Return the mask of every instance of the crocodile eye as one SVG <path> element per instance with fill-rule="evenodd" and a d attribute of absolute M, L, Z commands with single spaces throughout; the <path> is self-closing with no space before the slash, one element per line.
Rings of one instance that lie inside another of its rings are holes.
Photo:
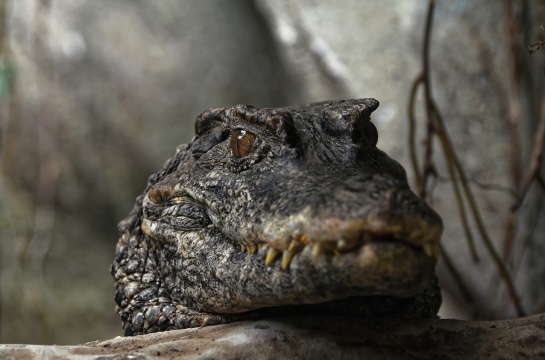
<path fill-rule="evenodd" d="M 250 154 L 253 148 L 253 144 L 255 140 L 255 135 L 251 133 L 244 130 L 236 129 L 238 130 L 233 131 L 231 137 L 230 145 L 232 153 L 236 158 L 241 158 L 246 156 Z"/>
<path fill-rule="evenodd" d="M 368 122 L 365 127 L 364 130 L 364 134 L 367 139 L 372 145 L 372 146 L 376 146 L 376 145 L 378 141 L 378 132 L 374 124 L 370 122 Z"/>

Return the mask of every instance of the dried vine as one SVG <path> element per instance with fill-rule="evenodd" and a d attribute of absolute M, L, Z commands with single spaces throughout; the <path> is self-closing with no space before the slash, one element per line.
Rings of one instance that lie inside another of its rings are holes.
<path fill-rule="evenodd" d="M 433 16 L 436 0 L 430 0 L 429 3 L 424 35 L 424 41 L 422 53 L 422 72 L 415 78 L 411 90 L 408 109 L 409 119 L 409 143 L 412 165 L 416 178 L 418 192 L 424 199 L 427 195 L 427 184 L 430 176 L 437 177 L 436 167 L 433 161 L 433 141 L 436 136 L 439 141 L 443 154 L 446 160 L 448 173 L 451 179 L 463 229 L 465 233 L 471 255 L 475 262 L 479 260 L 475 247 L 472 231 L 469 225 L 468 216 L 471 216 L 476 225 L 478 233 L 507 288 L 510 297 L 518 316 L 524 316 L 525 314 L 511 276 L 503 260 L 494 247 L 486 229 L 474 196 L 469 185 L 469 180 L 457 155 L 449 136 L 439 109 L 433 97 L 431 84 L 429 55 Z M 423 167 L 419 165 L 416 147 L 416 120 L 415 111 L 416 95 L 420 87 L 423 87 L 426 113 L 425 125 L 426 129 Z M 472 296 L 460 275 L 456 272 L 448 255 L 442 247 L 443 256 L 447 262 L 447 267 L 453 276 L 464 297 L 471 302 Z"/>
<path fill-rule="evenodd" d="M 512 168 L 512 172 L 514 177 L 518 176 L 518 180 L 513 183 L 518 190 L 518 194 L 514 199 L 510 210 L 509 221 L 516 221 L 518 211 L 523 203 L 532 184 L 536 183 L 545 192 L 545 176 L 542 169 L 544 164 L 545 152 L 545 91 L 541 97 L 538 119 L 529 160 L 524 171 L 519 169 Z M 507 32 L 511 50 L 513 57 L 513 70 L 511 73 L 511 82 L 515 88 L 510 103 L 515 110 L 511 110 L 510 129 L 512 138 L 519 135 L 519 131 L 520 119 L 515 118 L 516 114 L 520 118 L 520 114 L 522 106 L 520 97 L 522 93 L 520 84 L 524 69 L 520 60 L 519 51 L 515 40 L 517 29 L 525 19 L 518 19 L 514 14 L 512 8 L 512 2 L 505 0 L 504 5 L 507 17 Z M 510 223 L 508 223 L 504 245 L 504 259 L 508 258 L 512 250 L 515 235 L 515 231 L 509 228 Z M 538 41 L 528 46 L 529 53 L 532 54 L 545 47 L 545 41 Z M 520 144 L 511 141 L 511 152 L 518 154 L 520 151 Z M 545 6 L 545 1 L 540 1 L 542 16 Z M 512 158 L 512 162 L 520 161 L 520 158 Z M 545 27 L 541 26 L 541 29 L 545 31 Z"/>

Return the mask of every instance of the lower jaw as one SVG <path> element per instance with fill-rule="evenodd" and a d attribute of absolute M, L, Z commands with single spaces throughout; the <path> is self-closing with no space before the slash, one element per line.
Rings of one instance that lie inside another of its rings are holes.
<path fill-rule="evenodd" d="M 407 298 L 423 292 L 428 284 L 434 277 L 436 263 L 434 259 L 426 255 L 418 248 L 400 242 L 372 242 L 362 246 L 355 251 L 338 256 L 324 256 L 317 258 L 306 252 L 301 253 L 299 258 L 294 259 L 289 270 L 292 276 L 299 279 L 300 283 L 307 282 L 302 288 L 307 289 L 306 294 L 302 293 L 292 298 L 307 303 L 316 303 L 319 298 L 324 299 L 320 303 L 336 300 L 340 297 L 347 299 L 354 298 Z"/>
<path fill-rule="evenodd" d="M 441 302 L 441 297 L 437 279 L 434 277 L 422 293 L 406 298 L 390 296 L 371 296 L 353 297 L 314 304 L 289 305 L 267 308 L 251 311 L 259 317 L 270 317 L 286 315 L 296 315 L 315 314 L 359 317 L 368 319 L 379 318 L 436 318 Z"/>

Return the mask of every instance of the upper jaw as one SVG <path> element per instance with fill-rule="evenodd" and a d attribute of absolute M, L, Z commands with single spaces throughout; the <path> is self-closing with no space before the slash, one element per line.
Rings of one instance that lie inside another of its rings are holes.
<path fill-rule="evenodd" d="M 393 219 L 383 219 L 372 217 L 365 219 L 342 220 L 338 219 L 312 219 L 305 215 L 311 210 L 306 210 L 296 216 L 286 218 L 282 221 L 272 222 L 264 226 L 261 236 L 254 234 L 253 239 L 246 239 L 239 242 L 242 250 L 252 254 L 263 248 L 267 250 L 265 261 L 267 265 L 272 265 L 281 255 L 282 259 L 281 264 L 282 269 L 287 269 L 294 257 L 305 250 L 309 252 L 315 257 L 324 254 L 339 256 L 349 253 L 356 253 L 369 244 L 396 244 L 400 247 L 408 247 L 437 262 L 440 252 L 439 242 L 443 227 L 440 220 L 423 218 L 412 216 L 397 217 Z"/>

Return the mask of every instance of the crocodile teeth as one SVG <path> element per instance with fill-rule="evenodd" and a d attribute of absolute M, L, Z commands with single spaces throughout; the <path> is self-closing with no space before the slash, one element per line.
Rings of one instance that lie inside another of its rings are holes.
<path fill-rule="evenodd" d="M 246 248 L 247 249 L 245 245 L 244 244 L 240 244 L 240 247 L 242 252 L 246 252 Z"/>
<path fill-rule="evenodd" d="M 282 265 L 282 269 L 287 269 L 289 265 L 294 254 L 288 250 L 286 250 L 283 252 Z"/>
<path fill-rule="evenodd" d="M 296 240 L 292 240 L 289 245 L 288 250 L 288 251 L 293 252 L 294 252 L 296 248 L 298 245 L 298 241 Z"/>
<path fill-rule="evenodd" d="M 298 252 L 304 248 L 304 243 L 298 240 L 292 240 L 289 245 L 288 250 L 293 253 L 297 253 Z"/>
<path fill-rule="evenodd" d="M 314 256 L 318 256 L 323 253 L 324 249 L 323 244 L 321 243 L 317 243 L 313 246 L 312 251 L 312 255 Z"/>
<path fill-rule="evenodd" d="M 279 252 L 273 248 L 270 248 L 268 251 L 266 258 L 265 263 L 267 266 L 271 264 L 275 259 Z"/>
<path fill-rule="evenodd" d="M 423 249 L 426 255 L 433 258 L 437 261 L 439 260 L 440 253 L 440 249 L 438 245 L 433 243 L 427 243 L 423 245 Z"/>
<path fill-rule="evenodd" d="M 257 246 L 252 244 L 248 246 L 248 253 L 249 255 L 253 254 L 257 252 Z"/>

